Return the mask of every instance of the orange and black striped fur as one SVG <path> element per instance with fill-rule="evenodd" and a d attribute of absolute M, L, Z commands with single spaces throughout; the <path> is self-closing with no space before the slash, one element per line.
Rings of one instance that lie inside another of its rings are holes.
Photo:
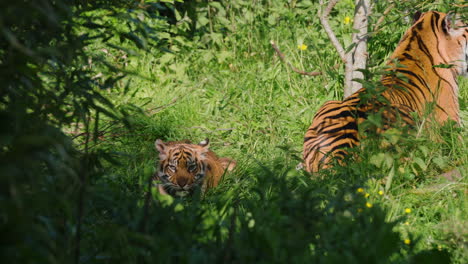
<path fill-rule="evenodd" d="M 455 21 L 452 16 L 443 13 L 431 11 L 423 14 L 415 19 L 415 23 L 405 34 L 388 62 L 389 68 L 388 73 L 382 77 L 381 83 L 386 89 L 380 94 L 385 100 L 363 100 L 369 93 L 364 87 L 342 101 L 330 101 L 324 104 L 317 112 L 304 138 L 303 159 L 305 169 L 310 172 L 316 172 L 321 169 L 329 167 L 332 159 L 341 160 L 347 153 L 345 149 L 359 144 L 358 125 L 364 121 L 369 113 L 381 111 L 387 128 L 395 123 L 397 119 L 407 124 L 414 124 L 410 112 L 416 112 L 421 118 L 431 104 L 433 105 L 431 117 L 439 123 L 443 123 L 450 119 L 460 124 L 457 76 L 461 75 L 468 76 L 468 29 L 465 24 L 460 21 Z"/>
<path fill-rule="evenodd" d="M 191 144 L 189 140 L 183 141 L 164 142 L 158 138 L 155 142 L 155 146 L 159 154 L 159 159 L 157 177 L 160 181 L 160 192 L 169 194 L 175 196 L 185 196 L 192 193 L 196 188 L 201 187 L 204 192 L 207 188 L 216 187 L 226 170 L 231 171 L 237 163 L 233 160 L 228 158 L 218 158 L 215 153 L 209 150 L 209 140 L 206 139 L 198 144 Z"/>

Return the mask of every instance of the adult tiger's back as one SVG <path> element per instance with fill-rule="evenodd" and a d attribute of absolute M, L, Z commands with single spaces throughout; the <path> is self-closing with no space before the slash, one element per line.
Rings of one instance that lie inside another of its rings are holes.
<path fill-rule="evenodd" d="M 390 59 L 388 64 L 398 72 L 409 78 L 407 82 L 397 78 L 393 75 L 384 76 L 382 83 L 389 88 L 383 94 L 393 104 L 405 105 L 421 115 L 429 102 L 435 102 L 436 106 L 433 114 L 438 122 L 443 123 L 450 118 L 460 124 L 458 96 L 458 85 L 456 75 L 468 76 L 468 29 L 466 24 L 459 20 L 455 20 L 452 15 L 432 11 L 423 14 L 405 34 Z M 394 60 L 397 60 L 399 65 L 395 65 Z M 448 69 L 446 65 L 454 65 Z"/>
<path fill-rule="evenodd" d="M 389 60 L 391 74 L 383 76 L 381 82 L 387 88 L 382 94 L 388 101 L 384 114 L 384 118 L 390 126 L 398 116 L 406 123 L 412 123 L 410 112 L 415 112 L 422 116 L 425 112 L 428 105 L 434 105 L 432 115 L 437 122 L 442 123 L 450 119 L 460 124 L 457 75 L 468 76 L 468 29 L 465 24 L 460 21 L 456 21 L 449 15 L 432 11 L 421 15 L 407 31 Z M 318 111 L 305 135 L 304 141 L 303 156 L 305 169 L 310 172 L 315 172 L 322 168 L 329 167 L 333 158 L 342 158 L 347 154 L 345 148 L 359 145 L 358 125 L 365 120 L 369 111 L 377 111 L 383 104 L 379 102 L 361 102 L 361 95 L 367 91 L 363 88 L 342 101 L 331 101 L 324 104 Z"/>

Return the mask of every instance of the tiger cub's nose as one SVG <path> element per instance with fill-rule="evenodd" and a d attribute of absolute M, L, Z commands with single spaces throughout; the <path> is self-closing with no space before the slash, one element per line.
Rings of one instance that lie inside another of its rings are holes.
<path fill-rule="evenodd" d="M 188 181 L 188 178 L 182 177 L 181 177 L 177 179 L 177 184 L 181 187 L 185 187 L 183 186 L 187 185 Z"/>

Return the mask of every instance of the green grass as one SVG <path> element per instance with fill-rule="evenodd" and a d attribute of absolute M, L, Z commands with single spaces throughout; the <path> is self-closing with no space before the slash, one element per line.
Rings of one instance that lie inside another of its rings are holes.
<path fill-rule="evenodd" d="M 220 221 L 213 223 L 205 223 L 205 227 L 219 224 L 223 239 L 229 236 L 228 215 L 236 214 L 234 208 L 238 208 L 240 214 L 256 220 L 245 220 L 254 232 L 271 232 L 286 225 L 302 224 L 300 214 L 274 207 L 263 209 L 272 211 L 262 217 L 261 211 L 263 198 L 269 206 L 274 202 L 289 203 L 286 208 L 300 208 L 320 198 L 311 208 L 342 212 L 364 222 L 365 217 L 391 224 L 391 230 L 399 232 L 396 243 L 402 248 L 398 252 L 404 255 L 412 248 L 417 252 L 424 250 L 448 250 L 452 255 L 452 263 L 466 263 L 468 259 L 467 246 L 467 172 L 466 129 L 437 128 L 425 133 L 418 138 L 402 139 L 397 142 L 402 147 L 390 151 L 394 164 L 394 178 L 389 190 L 382 194 L 392 168 L 373 164 L 370 160 L 382 150 L 370 147 L 361 153 L 361 159 L 348 167 L 313 178 L 294 169 L 301 157 L 303 136 L 317 109 L 327 100 L 341 98 L 339 71 L 331 69 L 338 60 L 327 40 L 312 28 L 317 24 L 309 25 L 288 21 L 267 29 L 263 24 L 246 26 L 229 36 L 229 42 L 222 48 L 207 49 L 214 55 L 229 51 L 227 58 L 204 60 L 205 49 L 175 53 L 169 62 L 163 62 L 157 57 L 147 54 L 132 61 L 130 67 L 149 79 L 133 79 L 126 94 L 113 94 L 112 99 L 119 108 L 132 104 L 142 107 L 144 112 L 131 112 L 132 129 L 122 129 L 102 145 L 116 153 L 123 166 L 110 168 L 106 179 L 124 192 L 136 197 L 142 205 L 147 178 L 153 173 L 157 155 L 153 144 L 156 139 L 171 140 L 191 139 L 194 143 L 210 137 L 212 149 L 220 156 L 232 157 L 238 161 L 238 168 L 224 179 L 219 187 L 208 192 L 199 205 L 201 212 L 212 212 L 212 216 L 196 216 L 207 221 Z M 344 236 L 358 245 L 367 232 L 375 232 L 364 225 L 356 228 L 349 220 L 340 220 L 341 214 L 327 215 L 334 218 L 327 227 L 331 234 L 349 232 Z M 289 60 L 297 67 L 308 70 L 325 69 L 326 75 L 315 77 L 300 76 L 280 62 L 269 45 L 270 40 L 276 41 Z M 467 120 L 468 80 L 460 80 L 462 117 Z M 182 213 L 170 206 L 164 213 L 187 216 L 191 204 L 183 203 Z M 455 169 L 461 173 L 455 180 L 447 180 L 439 175 Z M 302 41 L 309 46 L 308 51 L 297 50 L 297 41 Z M 206 233 L 205 237 L 200 234 L 199 241 L 209 241 L 218 235 Z M 334 245 L 321 245 L 325 252 L 332 252 Z M 427 167 L 421 168 L 416 158 L 422 159 Z M 355 194 L 358 187 L 364 188 L 364 194 Z M 241 201 L 238 207 L 232 206 L 237 197 Z M 410 245 L 403 245 L 403 239 L 411 239 Z M 309 214 L 303 211 L 304 217 L 314 217 L 311 210 Z M 278 217 L 268 223 L 267 215 Z M 250 241 L 253 247 L 263 241 Z M 291 222 L 277 220 L 290 217 Z M 279 247 L 285 241 L 270 245 Z M 354 227 L 357 231 L 360 235 L 353 236 Z M 405 213 L 405 208 L 411 208 L 411 213 Z M 326 216 L 316 216 L 325 222 Z M 343 224 L 342 229 L 332 224 Z M 378 218 L 381 211 L 384 219 Z"/>

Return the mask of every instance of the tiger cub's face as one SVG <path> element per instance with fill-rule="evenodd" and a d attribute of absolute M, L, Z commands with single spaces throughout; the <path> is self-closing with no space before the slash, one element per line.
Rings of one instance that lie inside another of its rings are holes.
<path fill-rule="evenodd" d="M 208 138 L 197 145 L 184 142 L 164 142 L 159 139 L 154 143 L 159 155 L 158 177 L 164 190 L 171 195 L 181 196 L 185 196 L 192 193 L 196 188 L 202 185 L 205 177 L 207 168 L 206 161 L 209 144 Z"/>

